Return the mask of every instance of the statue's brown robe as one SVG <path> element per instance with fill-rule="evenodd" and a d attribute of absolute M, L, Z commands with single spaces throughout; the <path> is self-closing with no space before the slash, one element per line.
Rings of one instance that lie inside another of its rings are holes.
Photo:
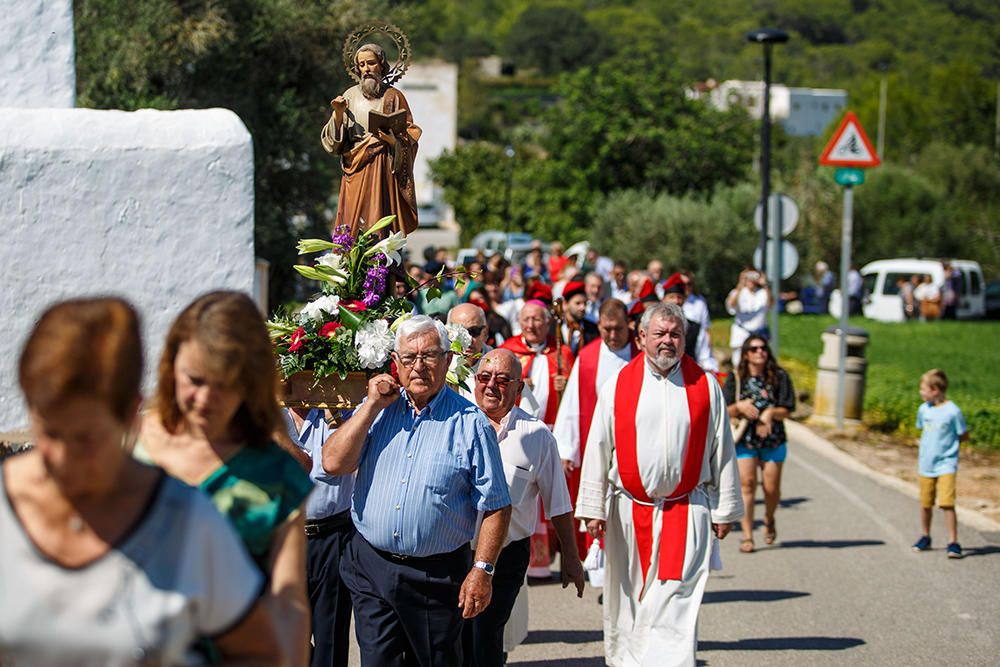
<path fill-rule="evenodd" d="M 388 86 L 380 100 L 382 113 L 389 114 L 402 109 L 406 111 L 408 131 L 397 138 L 396 146 L 392 148 L 367 131 L 368 110 L 364 107 L 377 107 L 378 100 L 364 100 L 358 85 L 343 93 L 349 104 L 340 132 L 335 128 L 333 115 L 322 131 L 321 140 L 324 148 L 331 154 L 340 155 L 343 169 L 335 225 L 348 225 L 354 237 L 386 215 L 396 215 L 391 231 L 401 231 L 407 235 L 417 228 L 417 209 L 413 176 L 413 167 L 420 130 L 413 122 L 412 116 L 404 95 L 394 88 Z"/>

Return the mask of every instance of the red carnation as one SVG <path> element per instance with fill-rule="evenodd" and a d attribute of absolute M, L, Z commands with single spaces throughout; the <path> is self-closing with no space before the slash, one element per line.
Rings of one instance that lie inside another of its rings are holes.
<path fill-rule="evenodd" d="M 304 345 L 306 337 L 306 333 L 303 327 L 299 327 L 296 331 L 292 333 L 290 339 L 289 352 L 296 352 Z"/>
<path fill-rule="evenodd" d="M 338 322 L 332 321 L 328 322 L 321 327 L 319 333 L 320 337 L 333 338 L 337 330 L 343 326 Z"/>

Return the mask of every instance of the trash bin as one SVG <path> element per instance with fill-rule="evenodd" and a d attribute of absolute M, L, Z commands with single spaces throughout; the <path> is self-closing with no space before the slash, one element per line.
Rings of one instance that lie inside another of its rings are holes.
<path fill-rule="evenodd" d="M 826 329 L 821 336 L 824 344 L 823 353 L 819 356 L 815 396 L 814 417 L 824 421 L 836 421 L 838 370 L 838 364 L 840 356 L 840 325 L 832 325 Z M 846 331 L 847 345 L 845 384 L 844 417 L 846 422 L 860 423 L 862 416 L 867 362 L 865 356 L 865 350 L 869 341 L 869 335 L 866 330 L 849 326 Z"/>

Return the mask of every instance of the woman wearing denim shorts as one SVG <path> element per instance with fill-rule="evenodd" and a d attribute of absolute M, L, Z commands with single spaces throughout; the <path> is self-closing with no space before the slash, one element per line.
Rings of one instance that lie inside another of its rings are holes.
<path fill-rule="evenodd" d="M 795 408 L 794 390 L 788 374 L 777 365 L 765 337 L 755 334 L 747 338 L 743 343 L 738 367 L 727 377 L 723 390 L 731 419 L 745 420 L 746 425 L 735 444 L 740 474 L 745 512 L 741 524 L 742 531 L 741 552 L 750 554 L 755 550 L 753 538 L 754 512 L 754 498 L 756 494 L 758 467 L 761 473 L 765 504 L 764 529 L 764 542 L 769 545 L 776 541 L 775 511 L 780 501 L 781 472 L 787 453 L 786 437 L 783 422 Z"/>

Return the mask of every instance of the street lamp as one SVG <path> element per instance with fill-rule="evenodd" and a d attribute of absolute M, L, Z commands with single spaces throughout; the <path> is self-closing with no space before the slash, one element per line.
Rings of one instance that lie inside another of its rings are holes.
<path fill-rule="evenodd" d="M 769 218 L 770 174 L 770 99 L 771 59 L 772 45 L 787 42 L 789 37 L 786 32 L 776 29 L 763 28 L 749 32 L 746 36 L 748 41 L 762 44 L 764 48 L 764 65 L 765 65 L 763 110 L 761 136 L 761 172 L 762 176 L 761 219 L 761 272 L 766 275 L 767 253 Z"/>
<path fill-rule="evenodd" d="M 514 158 L 516 154 L 512 145 L 507 145 L 503 151 L 508 161 L 507 166 L 507 179 L 505 185 L 503 214 L 504 218 L 503 229 L 509 229 L 511 193 L 513 182 L 513 176 Z"/>

